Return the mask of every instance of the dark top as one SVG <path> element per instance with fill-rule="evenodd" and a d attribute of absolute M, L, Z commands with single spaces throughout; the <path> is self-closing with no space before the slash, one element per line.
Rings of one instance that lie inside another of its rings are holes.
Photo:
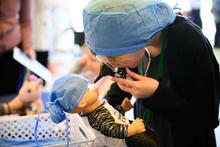
<path fill-rule="evenodd" d="M 150 109 L 153 113 L 153 118 L 151 128 L 155 130 L 158 139 L 161 147 L 176 147 L 215 146 L 214 135 L 213 137 L 214 130 L 218 125 L 218 113 L 220 93 L 220 89 L 219 66 L 213 53 L 212 48 L 208 40 L 202 33 L 200 29 L 188 20 L 182 17 L 177 16 L 175 22 L 167 27 L 167 35 L 166 39 L 167 43 L 165 50 L 165 56 L 164 73 L 163 78 L 160 82 L 158 87 L 153 96 L 142 101 L 143 106 Z M 109 102 L 113 106 L 120 104 L 126 96 L 131 96 L 131 95 L 120 90 L 116 84 L 113 84 L 105 97 Z M 151 63 L 148 76 L 158 79 L 157 74 L 158 73 L 157 68 L 153 68 Z M 154 66 L 158 66 L 157 56 L 154 62 Z"/>

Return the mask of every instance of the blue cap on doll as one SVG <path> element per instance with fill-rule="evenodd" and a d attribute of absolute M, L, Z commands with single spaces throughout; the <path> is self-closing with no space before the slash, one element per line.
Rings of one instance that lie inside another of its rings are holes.
<path fill-rule="evenodd" d="M 51 91 L 49 95 L 49 101 L 45 106 L 48 111 L 49 111 L 51 118 L 54 121 L 52 122 L 58 123 L 62 122 L 66 117 L 64 112 L 69 112 L 73 110 L 78 104 L 82 98 L 84 94 L 88 88 L 88 80 L 81 76 L 76 74 L 72 74 L 72 73 L 63 76 L 56 80 L 53 85 Z"/>

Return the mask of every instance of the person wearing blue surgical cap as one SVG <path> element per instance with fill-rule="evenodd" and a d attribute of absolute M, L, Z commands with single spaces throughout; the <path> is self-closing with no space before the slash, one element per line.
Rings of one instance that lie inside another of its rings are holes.
<path fill-rule="evenodd" d="M 92 0 L 83 12 L 83 18 L 85 37 L 86 42 L 91 51 L 97 59 L 109 66 L 113 70 L 117 70 L 118 67 L 126 68 L 128 79 L 112 77 L 114 82 L 105 97 L 111 105 L 115 106 L 121 103 L 124 98 L 133 96 L 136 98 L 135 109 L 135 117 L 140 117 L 144 119 L 146 125 L 154 131 L 161 147 L 215 147 L 216 145 L 214 130 L 219 124 L 218 118 L 220 91 L 220 85 L 219 66 L 213 53 L 212 48 L 208 40 L 203 34 L 201 29 L 180 14 L 174 13 L 171 7 L 159 0 Z"/>

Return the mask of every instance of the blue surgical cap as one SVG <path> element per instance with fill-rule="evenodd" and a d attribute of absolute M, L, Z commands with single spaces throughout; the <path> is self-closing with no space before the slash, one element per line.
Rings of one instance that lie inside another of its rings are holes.
<path fill-rule="evenodd" d="M 75 74 L 67 74 L 60 78 L 55 81 L 52 87 L 51 91 L 49 95 L 49 101 L 46 105 L 46 109 L 49 111 L 51 118 L 55 123 L 59 123 L 63 121 L 66 117 L 64 112 L 69 112 L 73 110 L 78 104 L 82 98 L 84 94 L 88 88 L 88 80 L 83 77 L 79 75 Z"/>
<path fill-rule="evenodd" d="M 86 42 L 91 50 L 97 54 L 101 55 L 110 56 L 114 56 L 134 52 L 148 45 L 152 38 L 155 34 L 163 29 L 168 25 L 174 22 L 176 15 L 173 10 L 169 5 L 165 3 L 160 0 L 92 0 L 87 7 L 83 10 L 83 19 L 85 36 Z"/>

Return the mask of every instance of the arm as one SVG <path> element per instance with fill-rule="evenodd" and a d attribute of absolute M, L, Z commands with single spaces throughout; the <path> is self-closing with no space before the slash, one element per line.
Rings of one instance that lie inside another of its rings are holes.
<path fill-rule="evenodd" d="M 125 97 L 128 97 L 126 98 L 131 99 L 132 95 L 128 92 L 126 92 L 120 89 L 115 81 L 111 86 L 108 92 L 107 93 L 104 98 L 108 101 L 108 103 L 114 107 L 118 106 L 116 105 L 121 105 Z M 137 73 L 138 71 L 138 69 L 136 68 L 128 68 L 132 71 Z"/>
<path fill-rule="evenodd" d="M 214 115 L 218 114 L 218 103 L 217 93 L 216 93 L 219 81 L 219 76 L 218 65 L 213 55 L 211 47 L 206 38 L 198 35 L 199 34 L 190 34 L 191 30 L 185 32 L 190 36 L 186 37 L 185 43 L 182 40 L 178 43 L 181 47 L 175 53 L 173 50 L 167 53 L 167 62 L 169 66 L 169 76 L 171 81 L 171 85 L 161 82 L 158 87 L 153 96 L 148 99 L 144 100 L 145 106 L 151 109 L 155 112 L 160 114 L 174 121 L 181 120 L 185 118 L 189 119 L 193 123 L 202 122 L 198 124 L 205 125 L 217 122 L 217 120 L 214 120 Z M 193 44 L 186 44 L 194 37 Z M 215 116 L 216 119 L 219 117 Z M 175 64 L 172 62 L 175 61 Z"/>
<path fill-rule="evenodd" d="M 108 103 L 114 107 L 118 106 L 119 105 L 123 102 L 124 98 L 127 97 L 130 99 L 131 98 L 131 94 L 126 92 L 122 91 L 115 82 L 111 85 L 111 86 L 104 98 L 105 99 L 109 102 Z"/>
<path fill-rule="evenodd" d="M 21 33 L 22 46 L 24 53 L 28 55 L 29 57 L 34 58 L 35 58 L 35 54 L 32 48 L 32 35 L 31 18 L 31 0 L 22 0 L 21 3 L 20 17 Z"/>
<path fill-rule="evenodd" d="M 96 110 L 88 115 L 88 120 L 92 128 L 93 128 L 99 131 L 106 136 L 111 137 L 122 139 L 133 135 L 137 133 L 140 133 L 145 131 L 145 127 L 142 119 L 137 118 L 132 124 L 124 124 L 116 123 L 113 117 L 109 111 L 103 108 L 101 108 L 98 114 Z"/>
<path fill-rule="evenodd" d="M 128 124 L 123 124 L 115 123 L 115 121 L 113 117 L 108 110 L 103 107 L 102 108 L 97 111 L 97 110 L 91 113 L 87 116 L 88 118 L 89 124 L 90 122 L 91 127 L 99 131 L 106 136 L 111 137 L 123 139 L 124 138 L 127 136 Z"/>
<path fill-rule="evenodd" d="M 212 65 L 214 65 L 213 59 L 211 59 L 209 55 L 213 55 L 213 53 L 210 53 L 211 47 L 204 36 L 201 33 L 198 28 L 186 27 L 177 27 L 173 30 L 169 30 L 168 35 L 172 34 L 173 36 L 168 39 L 168 47 L 165 51 L 165 56 L 167 67 L 169 82 L 160 81 L 158 86 L 153 91 L 152 95 L 149 94 L 150 90 L 152 93 L 152 83 L 151 85 L 152 78 L 148 77 L 142 77 L 136 74 L 135 76 L 137 80 L 133 81 L 128 81 L 128 79 L 115 79 L 122 87 L 125 87 L 127 92 L 132 92 L 135 94 L 142 92 L 150 95 L 136 98 L 144 98 L 143 104 L 148 108 L 154 113 L 158 114 L 165 118 L 173 121 L 194 123 L 203 122 L 198 125 L 207 125 L 207 123 L 216 123 L 217 115 L 218 100 L 216 92 L 217 90 L 216 82 L 219 83 L 219 78 L 216 78 L 217 74 L 219 75 L 218 71 L 214 75 L 214 70 L 220 68 Z M 208 120 L 212 117 L 212 121 L 214 116 L 215 114 L 215 120 L 210 122 L 204 120 L 204 116 L 208 116 Z M 128 85 L 128 87 L 124 86 Z"/>

